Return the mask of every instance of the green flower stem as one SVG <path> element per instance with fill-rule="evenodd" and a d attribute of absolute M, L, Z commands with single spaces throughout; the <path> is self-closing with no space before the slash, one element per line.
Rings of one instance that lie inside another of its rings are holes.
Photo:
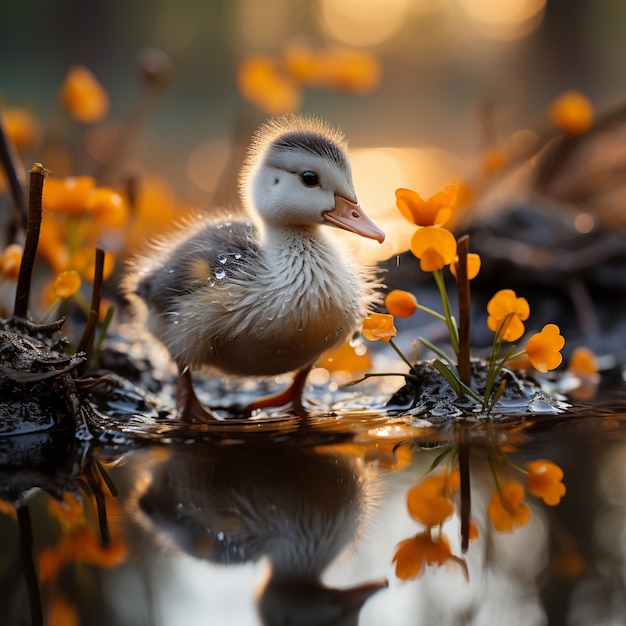
<path fill-rule="evenodd" d="M 400 377 L 417 382 L 419 380 L 418 377 L 410 374 L 405 374 L 397 372 L 376 372 L 374 373 L 368 373 L 364 374 L 362 378 L 349 382 L 344 385 L 346 387 L 355 385 L 367 379 L 374 377 L 381 377 L 396 376 Z"/>
<path fill-rule="evenodd" d="M 507 357 L 506 362 L 511 361 L 512 361 L 525 355 L 526 354 L 526 350 L 524 349 Z"/>
<path fill-rule="evenodd" d="M 392 339 L 391 340 L 390 338 L 389 343 L 396 352 L 405 363 L 406 363 L 410 370 L 414 369 L 413 368 L 413 365 L 406 356 L 405 356 Z"/>
<path fill-rule="evenodd" d="M 455 353 L 458 357 L 459 349 L 459 341 L 458 330 L 454 321 L 451 311 L 450 303 L 445 285 L 445 281 L 441 270 L 437 270 L 432 273 L 440 293 L 444 314 L 446 324 L 449 332 L 450 338 Z"/>
<path fill-rule="evenodd" d="M 456 372 L 456 365 L 448 355 L 442 350 L 427 340 L 422 337 L 419 337 L 419 341 L 426 347 L 438 356 L 444 361 L 449 364 L 451 368 L 453 368 Z"/>
<path fill-rule="evenodd" d="M 446 318 L 443 315 L 436 311 L 428 307 L 421 305 L 418 302 L 417 309 L 434 317 L 441 321 L 446 322 Z"/>

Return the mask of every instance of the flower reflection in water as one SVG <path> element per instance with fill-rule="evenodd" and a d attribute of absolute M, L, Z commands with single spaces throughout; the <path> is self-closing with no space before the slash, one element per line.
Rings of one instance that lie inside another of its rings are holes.
<path fill-rule="evenodd" d="M 254 561 L 266 556 L 270 570 L 257 595 L 257 608 L 264 624 L 357 624 L 360 607 L 374 593 L 388 584 L 385 580 L 368 582 L 344 590 L 327 587 L 321 581 L 322 574 L 336 557 L 354 542 L 371 499 L 367 477 L 352 460 L 332 453 L 321 454 L 307 448 L 228 445 L 207 450 L 198 444 L 193 446 L 171 447 L 166 461 L 155 468 L 148 486 L 136 497 L 136 514 L 165 544 L 197 558 L 218 564 L 233 565 Z"/>
<path fill-rule="evenodd" d="M 424 573 L 424 565 L 439 566 L 453 562 L 461 565 L 466 578 L 470 576 L 465 559 L 453 555 L 448 538 L 444 532 L 444 526 L 458 510 L 460 525 L 462 553 L 466 553 L 470 541 L 478 538 L 478 527 L 471 517 L 472 509 L 470 458 L 472 444 L 479 440 L 486 448 L 485 454 L 492 480 L 493 490 L 485 512 L 493 529 L 499 533 L 510 533 L 529 524 L 532 512 L 526 501 L 526 488 L 517 476 L 525 478 L 529 494 L 540 499 L 548 506 L 557 506 L 566 493 L 562 469 L 552 461 L 539 459 L 527 462 L 525 469 L 515 464 L 508 453 L 517 451 L 515 447 L 501 437 L 507 432 L 488 422 L 474 428 L 464 425 L 457 425 L 454 438 L 433 461 L 425 476 L 409 489 L 406 498 L 406 507 L 412 519 L 424 527 L 422 531 L 398 544 L 393 558 L 397 577 L 403 580 L 416 578 Z M 483 460 L 481 455 L 472 462 Z"/>

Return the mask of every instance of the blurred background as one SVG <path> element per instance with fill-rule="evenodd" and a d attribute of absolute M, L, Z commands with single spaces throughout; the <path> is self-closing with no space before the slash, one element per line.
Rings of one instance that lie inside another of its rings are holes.
<path fill-rule="evenodd" d="M 317 51 L 347 49 L 373 58 L 377 68 L 363 71 L 368 75 L 336 86 L 316 85 L 297 88 L 299 101 L 284 107 L 318 115 L 343 128 L 357 152 L 355 159 L 356 180 L 370 181 L 360 192 L 362 202 L 393 204 L 395 187 L 409 184 L 431 194 L 452 177 L 466 175 L 491 133 L 504 135 L 543 124 L 547 104 L 567 88 L 584 92 L 600 110 L 611 106 L 623 98 L 622 60 L 626 54 L 626 5 L 618 0 L 222 0 L 166 0 L 90 3 L 68 0 L 53 3 L 40 1 L 4 4 L 0 21 L 0 97 L 5 107 L 27 107 L 44 125 L 54 118 L 60 86 L 70 66 L 80 63 L 90 69 L 110 95 L 109 120 L 127 120 L 136 106 L 141 89 L 137 79 L 137 56 L 145 47 L 157 47 L 169 54 L 176 68 L 172 80 L 128 158 L 140 168 L 166 177 L 182 197 L 202 201 L 212 196 L 227 160 L 236 121 L 244 117 L 252 128 L 269 112 L 243 96 L 237 77 L 248 58 L 262 56 L 281 64 L 290 45 Z M 486 102 L 493 110 L 488 131 L 480 117 Z M 405 149 L 374 154 L 371 148 Z"/>
<path fill-rule="evenodd" d="M 362 207 L 388 234 L 384 245 L 360 241 L 367 261 L 389 261 L 388 286 L 412 288 L 420 276 L 415 259 L 406 257 L 399 271 L 395 256 L 408 249 L 413 229 L 395 208 L 395 189 L 408 186 L 426 198 L 451 182 L 460 185 L 453 231 L 472 230 L 472 250 L 480 253 L 484 266 L 473 288 L 486 291 L 477 298 L 477 314 L 484 315 L 484 303 L 498 286 L 511 287 L 542 302 L 535 324 L 553 320 L 569 325 L 568 346 L 602 333 L 599 352 L 616 350 L 607 329 L 614 326 L 616 305 L 626 292 L 623 275 L 626 183 L 626 116 L 622 60 L 626 55 L 626 4 L 617 0 L 211 0 L 88 3 L 68 0 L 61 2 L 4 3 L 0 23 L 0 101 L 5 111 L 19 111 L 11 133 L 26 169 L 39 160 L 57 177 L 91 175 L 98 184 L 125 190 L 132 207 L 129 219 L 121 215 L 83 227 L 84 250 L 99 244 L 118 261 L 138 250 L 155 231 L 162 230 L 187 211 L 237 203 L 237 173 L 252 133 L 266 117 L 295 111 L 321 117 L 345 131 L 351 146 L 355 186 Z M 61 214 L 57 223 L 45 216 L 43 242 L 56 241 L 47 256 L 55 272 L 72 268 L 90 274 L 61 244 L 74 217 Z M 3 215 L 10 212 L 10 195 L 3 193 Z M 558 124 L 553 114 L 555 101 L 563 101 Z"/>

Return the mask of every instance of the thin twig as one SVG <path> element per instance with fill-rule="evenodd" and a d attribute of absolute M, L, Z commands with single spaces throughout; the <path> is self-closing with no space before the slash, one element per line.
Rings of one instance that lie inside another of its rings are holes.
<path fill-rule="evenodd" d="M 30 182 L 28 216 L 25 245 L 17 283 L 14 310 L 14 317 L 26 318 L 28 309 L 32 275 L 39 238 L 42 218 L 42 201 L 43 183 L 48 171 L 39 163 L 35 163 L 30 171 Z"/>
<path fill-rule="evenodd" d="M 86 325 L 78 345 L 77 351 L 85 351 L 87 355 L 87 363 L 89 363 L 93 352 L 93 347 L 95 334 L 95 330 L 98 319 L 101 300 L 103 277 L 105 253 L 101 248 L 96 248 L 95 253 L 95 265 L 89 317 Z"/>
<path fill-rule="evenodd" d="M 459 317 L 459 339 L 458 368 L 460 380 L 469 387 L 471 383 L 470 342 L 470 286 L 468 277 L 467 258 L 469 247 L 469 235 L 464 235 L 457 241 L 457 251 L 458 259 L 456 267 L 458 295 Z"/>
<path fill-rule="evenodd" d="M 461 533 L 461 547 L 463 554 L 467 551 L 469 542 L 471 511 L 470 465 L 470 443 L 468 438 L 466 429 L 462 426 L 458 451 L 460 478 L 460 494 L 461 500 L 460 511 Z"/>
<path fill-rule="evenodd" d="M 22 504 L 17 507 L 17 515 L 19 530 L 20 531 L 19 542 L 21 561 L 28 592 L 30 606 L 31 626 L 42 626 L 43 620 L 39 583 L 33 558 L 33 537 L 31 517 L 29 508 L 27 504 Z"/>
<path fill-rule="evenodd" d="M 26 179 L 24 169 L 20 161 L 15 148 L 5 130 L 2 112 L 0 107 L 0 161 L 3 167 L 7 177 L 14 205 L 14 213 L 12 221 L 9 226 L 9 230 L 7 238 L 8 243 L 16 242 L 18 232 L 22 229 L 26 228 L 27 213 L 25 193 Z"/>

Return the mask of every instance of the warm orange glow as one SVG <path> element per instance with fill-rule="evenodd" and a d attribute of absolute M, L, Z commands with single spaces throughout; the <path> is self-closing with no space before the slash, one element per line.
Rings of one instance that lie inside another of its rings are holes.
<path fill-rule="evenodd" d="M 581 93 L 576 91 L 569 91 L 564 93 L 553 102 L 550 106 L 548 114 L 551 122 L 555 127 L 567 134 L 574 135 L 580 134 L 586 132 L 592 126 L 595 114 L 593 106 L 587 97 Z"/>
<path fill-rule="evenodd" d="M 379 44 L 390 39 L 402 28 L 411 5 L 411 0 L 320 0 L 320 17 L 323 25 L 329 35 L 346 44 L 357 46 L 371 46 Z"/>
<path fill-rule="evenodd" d="M 505 41 L 512 41 L 520 39 L 526 36 L 536 29 L 541 22 L 547 0 L 458 0 L 458 4 L 479 32 L 488 38 Z"/>

